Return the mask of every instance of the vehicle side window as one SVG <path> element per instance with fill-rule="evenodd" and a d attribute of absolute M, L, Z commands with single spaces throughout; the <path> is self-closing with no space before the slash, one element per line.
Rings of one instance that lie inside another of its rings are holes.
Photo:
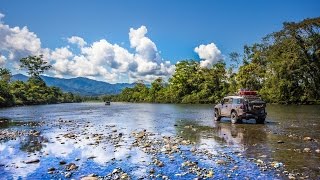
<path fill-rule="evenodd" d="M 229 99 L 228 98 L 224 98 L 223 100 L 223 104 L 229 104 Z"/>

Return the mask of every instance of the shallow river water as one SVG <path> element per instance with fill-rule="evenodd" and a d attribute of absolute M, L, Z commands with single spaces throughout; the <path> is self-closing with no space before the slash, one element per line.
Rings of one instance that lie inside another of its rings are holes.
<path fill-rule="evenodd" d="M 213 122 L 213 105 L 140 104 L 124 103 L 113 103 L 109 106 L 99 103 L 75 103 L 73 104 L 62 104 L 4 108 L 0 109 L 0 179 L 64 179 L 73 178 L 78 179 L 89 175 L 107 179 L 117 178 L 146 179 L 181 179 L 206 178 L 223 179 L 227 178 L 236 179 L 282 179 L 293 178 L 320 179 L 320 106 L 299 106 L 267 105 L 267 114 L 266 124 L 255 124 L 255 120 L 248 120 L 241 124 L 231 124 L 229 119 L 223 119 L 219 122 Z"/>

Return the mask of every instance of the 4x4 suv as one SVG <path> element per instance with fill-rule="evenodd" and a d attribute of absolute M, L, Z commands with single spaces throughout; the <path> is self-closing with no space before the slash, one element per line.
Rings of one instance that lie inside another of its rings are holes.
<path fill-rule="evenodd" d="M 243 92 L 244 91 L 240 92 L 238 96 L 228 96 L 223 98 L 220 103 L 215 106 L 214 109 L 214 119 L 219 122 L 222 117 L 230 117 L 233 124 L 236 123 L 241 123 L 243 118 L 244 119 L 248 119 L 253 118 L 256 120 L 256 124 L 257 123 L 263 124 L 265 120 L 267 114 L 265 110 L 266 104 L 265 102 L 261 100 L 261 98 L 257 96 L 255 91 L 247 91 Z"/>

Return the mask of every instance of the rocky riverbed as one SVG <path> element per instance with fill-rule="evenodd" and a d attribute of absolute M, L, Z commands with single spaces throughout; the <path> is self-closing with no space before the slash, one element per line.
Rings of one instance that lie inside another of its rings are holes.
<path fill-rule="evenodd" d="M 287 159 L 292 158 L 289 153 L 298 154 L 297 158 L 303 157 L 314 158 L 312 162 L 319 162 L 318 136 L 304 136 L 298 133 L 287 133 L 276 128 L 270 129 L 267 126 L 282 126 L 271 121 L 267 122 L 266 125 L 254 125 L 250 123 L 232 126 L 228 121 L 221 122 L 216 126 L 204 126 L 192 121 L 192 117 L 207 118 L 204 114 L 190 115 L 188 119 L 179 118 L 165 124 L 168 119 L 165 114 L 157 118 L 165 120 L 157 125 L 149 123 L 154 117 L 147 116 L 143 118 L 150 118 L 137 122 L 142 115 L 132 113 L 133 116 L 124 116 L 120 113 L 111 114 L 108 118 L 103 117 L 103 112 L 97 113 L 95 108 L 80 105 L 80 112 L 69 112 L 65 114 L 49 114 L 44 112 L 38 119 L 23 120 L 5 119 L 0 119 L 0 177 L 6 179 L 14 178 L 53 179 L 181 179 L 311 179 L 319 177 L 319 167 L 313 167 L 313 170 L 291 169 L 293 160 L 285 161 L 281 158 L 276 158 L 277 153 L 281 155 L 287 153 Z M 248 133 L 256 133 L 257 138 L 248 138 Z M 272 146 L 268 146 L 264 141 L 272 139 Z M 292 145 L 292 141 L 299 142 L 299 146 Z M 250 126 L 255 126 L 256 131 L 252 130 Z M 112 117 L 116 119 L 105 120 Z M 127 121 L 119 121 L 120 118 Z"/>

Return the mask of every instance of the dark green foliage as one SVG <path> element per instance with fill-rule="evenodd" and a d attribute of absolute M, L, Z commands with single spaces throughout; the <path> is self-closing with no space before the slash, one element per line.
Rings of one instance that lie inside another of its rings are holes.
<path fill-rule="evenodd" d="M 216 102 L 228 93 L 228 87 L 225 64 L 221 62 L 217 63 L 213 67 L 209 69 L 205 68 L 200 68 L 200 64 L 195 61 L 182 61 L 176 65 L 176 70 L 174 74 L 167 85 L 160 77 L 151 83 L 151 87 L 149 88 L 142 82 L 136 83 L 135 87 L 131 88 L 125 88 L 122 93 L 117 96 L 107 97 L 105 99 L 116 101 L 139 102 L 168 103 L 212 103 Z"/>
<path fill-rule="evenodd" d="M 194 61 L 182 61 L 176 64 L 176 70 L 168 84 L 166 84 L 160 79 L 155 80 L 151 85 L 151 89 L 138 83 L 134 88 L 125 88 L 119 96 L 108 97 L 115 100 L 134 102 L 154 102 L 177 103 L 215 103 L 222 97 L 228 94 L 233 94 L 242 88 L 258 91 L 266 101 L 280 103 L 306 103 L 319 101 L 320 95 L 320 18 L 307 19 L 297 23 L 285 23 L 281 31 L 270 34 L 263 39 L 262 43 L 257 43 L 250 46 L 245 46 L 244 50 L 242 66 L 238 67 L 241 55 L 235 52 L 230 53 L 230 66 L 227 71 L 225 63 L 219 62 L 210 68 L 201 68 L 198 62 Z M 239 72 L 234 72 L 237 67 Z"/>
<path fill-rule="evenodd" d="M 42 56 L 38 57 L 33 57 L 29 56 L 28 58 L 24 58 L 20 61 L 24 63 L 23 67 L 29 67 L 29 73 L 31 76 L 26 82 L 20 81 L 16 81 L 10 82 L 11 74 L 9 70 L 4 68 L 0 68 L 0 107 L 4 107 L 18 105 L 24 105 L 47 104 L 51 103 L 72 102 L 80 102 L 83 100 L 80 96 L 69 93 L 63 93 L 59 88 L 55 87 L 48 87 L 45 82 L 41 79 L 40 74 L 51 67 L 45 63 L 41 60 Z"/>
<path fill-rule="evenodd" d="M 46 63 L 43 59 L 43 55 L 39 55 L 41 56 L 29 56 L 25 58 L 22 58 L 20 61 L 21 64 L 20 67 L 26 69 L 31 77 L 38 77 L 45 71 L 51 68 L 51 65 L 47 65 L 47 61 Z"/>

